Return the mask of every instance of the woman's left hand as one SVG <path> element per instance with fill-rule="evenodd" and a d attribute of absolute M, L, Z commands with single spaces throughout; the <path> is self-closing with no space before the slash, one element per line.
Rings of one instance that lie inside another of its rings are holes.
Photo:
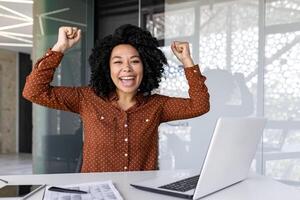
<path fill-rule="evenodd" d="M 174 41 L 171 45 L 171 48 L 174 54 L 178 59 L 184 66 L 185 67 L 190 67 L 194 66 L 194 63 L 192 59 L 190 54 L 189 43 L 187 42 Z"/>

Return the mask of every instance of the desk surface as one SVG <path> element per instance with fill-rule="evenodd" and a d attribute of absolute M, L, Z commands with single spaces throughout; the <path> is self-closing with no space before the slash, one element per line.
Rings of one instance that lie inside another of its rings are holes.
<path fill-rule="evenodd" d="M 71 184 L 98 181 L 112 180 L 125 200 L 145 200 L 150 199 L 169 200 L 182 199 L 143 191 L 134 188 L 129 185 L 130 183 L 150 178 L 156 176 L 162 176 L 171 172 L 167 171 L 148 171 L 146 172 L 125 172 L 103 173 L 89 173 L 67 174 L 57 174 L 35 175 L 22 175 L 0 176 L 1 179 L 5 179 L 11 184 L 47 184 L 56 185 Z M 249 178 L 242 182 L 225 189 L 201 199 L 202 200 L 280 200 L 285 199 L 294 200 L 299 200 L 300 194 L 300 188 L 289 186 L 266 177 L 260 176 L 250 176 Z M 42 190 L 29 199 L 41 199 L 43 191 Z M 4 184 L 0 183 L 1 188 Z"/>

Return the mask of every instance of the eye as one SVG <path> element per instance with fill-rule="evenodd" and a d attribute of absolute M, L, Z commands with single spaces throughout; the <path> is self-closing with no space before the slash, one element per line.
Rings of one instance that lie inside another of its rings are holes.
<path fill-rule="evenodd" d="M 140 63 L 140 60 L 133 60 L 132 63 L 136 63 L 134 64 L 139 63 Z"/>
<path fill-rule="evenodd" d="M 119 61 L 115 61 L 112 63 L 117 64 L 121 64 L 123 62 Z"/>

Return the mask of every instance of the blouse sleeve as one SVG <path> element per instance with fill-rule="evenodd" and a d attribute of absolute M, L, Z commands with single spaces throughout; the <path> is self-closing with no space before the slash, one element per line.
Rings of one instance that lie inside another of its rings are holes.
<path fill-rule="evenodd" d="M 42 105 L 50 108 L 57 109 L 79 113 L 80 111 L 81 91 L 79 87 L 73 87 L 53 86 L 49 84 L 52 82 L 55 70 L 59 65 L 63 57 L 63 53 L 48 50 L 46 54 L 36 62 L 32 71 L 26 79 L 25 86 L 23 90 L 23 96 L 28 100 L 34 103 Z"/>
<path fill-rule="evenodd" d="M 201 73 L 198 64 L 192 67 L 184 68 L 186 77 L 188 81 L 189 89 L 189 94 L 190 98 L 184 98 L 164 97 L 161 121 L 162 122 L 191 118 L 199 116 L 204 114 L 208 112 L 210 108 L 209 97 L 208 89 L 204 83 L 206 79 Z"/>

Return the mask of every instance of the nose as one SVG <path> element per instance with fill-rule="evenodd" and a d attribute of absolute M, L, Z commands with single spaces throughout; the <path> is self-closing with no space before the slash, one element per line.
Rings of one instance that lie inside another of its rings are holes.
<path fill-rule="evenodd" d="M 131 67 L 130 63 L 126 63 L 124 67 L 123 66 L 122 71 L 127 71 L 125 72 L 132 71 L 132 65 Z"/>

